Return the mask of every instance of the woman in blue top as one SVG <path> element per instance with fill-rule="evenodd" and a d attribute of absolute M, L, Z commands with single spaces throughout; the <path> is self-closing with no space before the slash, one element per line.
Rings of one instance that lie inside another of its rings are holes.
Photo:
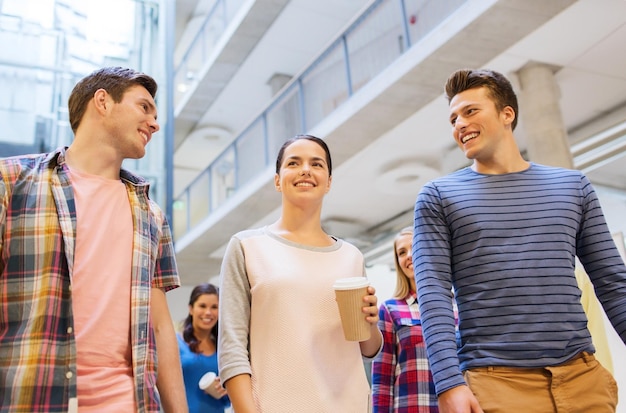
<path fill-rule="evenodd" d="M 178 340 L 187 400 L 190 413 L 223 413 L 226 407 L 230 407 L 230 402 L 225 390 L 218 381 L 212 385 L 218 389 L 221 397 L 217 399 L 208 394 L 209 389 L 203 390 L 199 388 L 199 382 L 203 375 L 209 372 L 213 372 L 218 376 L 217 352 L 218 320 L 218 289 L 212 284 L 204 283 L 195 287 L 191 293 L 189 303 L 189 314 L 184 322 L 182 335 L 178 334 Z"/>

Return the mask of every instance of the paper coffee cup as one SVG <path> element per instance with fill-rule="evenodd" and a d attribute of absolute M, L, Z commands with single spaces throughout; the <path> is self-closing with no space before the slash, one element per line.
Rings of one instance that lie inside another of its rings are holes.
<path fill-rule="evenodd" d="M 199 388 L 203 390 L 209 394 L 213 397 L 217 399 L 221 397 L 218 392 L 215 388 L 215 383 L 217 379 L 217 375 L 213 372 L 208 372 L 202 376 L 198 383 Z"/>
<path fill-rule="evenodd" d="M 370 284 L 366 277 L 348 277 L 336 280 L 333 286 L 342 324 L 345 339 L 349 341 L 364 341 L 369 339 L 371 335 L 371 326 L 366 320 L 366 315 L 361 311 L 365 304 L 362 298 L 367 295 L 367 288 Z"/>

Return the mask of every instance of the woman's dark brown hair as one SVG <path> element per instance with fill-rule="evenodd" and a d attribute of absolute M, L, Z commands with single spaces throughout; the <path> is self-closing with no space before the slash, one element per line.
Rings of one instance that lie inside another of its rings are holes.
<path fill-rule="evenodd" d="M 184 340 L 189 346 L 192 352 L 199 353 L 199 340 L 195 337 L 193 327 L 193 317 L 189 313 L 184 322 L 182 335 Z M 195 303 L 199 298 L 201 296 L 207 294 L 213 294 L 219 296 L 218 288 L 212 284 L 208 283 L 204 283 L 199 285 L 198 285 L 192 290 L 189 301 L 189 306 L 193 307 Z M 218 333 L 218 320 L 211 330 L 211 337 L 214 342 L 217 343 Z"/>
<path fill-rule="evenodd" d="M 331 158 L 330 151 L 326 143 L 321 139 L 317 137 L 310 135 L 297 135 L 292 138 L 286 141 L 281 147 L 278 153 L 276 161 L 276 174 L 279 174 L 283 159 L 286 148 L 296 141 L 303 139 L 309 140 L 316 143 L 321 146 L 325 153 L 326 157 L 326 161 L 328 168 L 329 172 L 329 176 L 332 176 L 332 163 Z"/>

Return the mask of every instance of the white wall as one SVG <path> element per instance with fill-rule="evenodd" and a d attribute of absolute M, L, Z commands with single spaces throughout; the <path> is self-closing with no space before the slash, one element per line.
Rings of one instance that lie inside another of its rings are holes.
<path fill-rule="evenodd" d="M 379 305 L 386 300 L 392 297 L 393 291 L 394 293 L 396 279 L 395 268 L 385 264 L 378 264 L 367 268 L 366 270 L 368 278 L 376 290 L 376 296 L 377 296 Z"/>
<path fill-rule="evenodd" d="M 188 302 L 193 286 L 182 286 L 166 293 L 166 296 L 172 320 L 177 329 L 187 316 L 188 312 Z"/>

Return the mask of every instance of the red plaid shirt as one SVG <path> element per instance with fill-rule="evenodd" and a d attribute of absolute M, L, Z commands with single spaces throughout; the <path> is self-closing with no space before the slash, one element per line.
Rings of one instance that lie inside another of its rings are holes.
<path fill-rule="evenodd" d="M 72 271 L 76 224 L 76 214 L 73 193 L 64 161 L 65 149 L 60 149 L 53 153 L 0 159 L 0 410 L 16 412 L 68 412 L 70 404 L 76 403 L 76 348 L 73 324 L 70 275 Z M 172 289 L 179 285 L 170 228 L 163 213 L 148 197 L 148 184 L 142 179 L 122 170 L 121 177 L 126 186 L 130 201 L 134 228 L 131 294 L 131 338 L 137 412 L 159 412 L 160 404 L 156 388 L 156 347 L 150 319 L 149 302 L 151 288 Z"/>
<path fill-rule="evenodd" d="M 432 375 L 430 371 L 423 338 L 419 311 L 416 295 L 412 294 L 405 299 L 391 299 L 384 302 L 381 306 L 379 312 L 379 327 L 383 336 L 383 348 L 372 364 L 373 412 L 378 413 L 384 412 L 403 413 L 424 413 L 439 412 Z"/>

